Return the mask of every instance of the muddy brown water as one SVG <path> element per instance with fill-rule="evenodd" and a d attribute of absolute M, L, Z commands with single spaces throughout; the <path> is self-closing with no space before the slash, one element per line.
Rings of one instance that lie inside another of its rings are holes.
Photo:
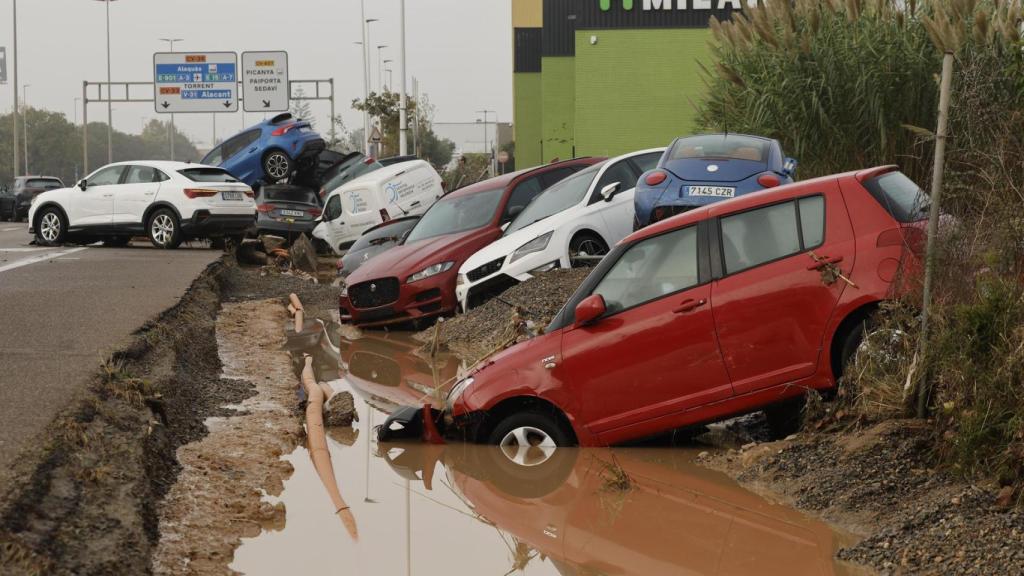
<path fill-rule="evenodd" d="M 440 447 L 417 443 L 377 444 L 373 429 L 398 405 L 437 400 L 463 368 L 458 358 L 445 356 L 432 364 L 413 352 L 421 345 L 404 334 L 371 333 L 352 339 L 342 337 L 336 325 L 312 321 L 301 334 L 289 336 L 288 348 L 297 359 L 303 351 L 314 355 L 317 378 L 355 394 L 360 421 L 351 429 L 328 429 L 328 444 L 335 476 L 349 511 L 338 515 L 304 445 L 281 458 L 295 468 L 278 497 L 264 497 L 268 503 L 285 507 L 285 522 L 242 541 L 229 568 L 244 574 L 442 575 L 596 575 L 603 574 L 814 575 L 855 573 L 834 560 L 836 549 L 852 540 L 821 522 L 741 488 L 728 477 L 693 464 L 697 449 L 657 447 L 604 449 L 560 449 L 533 459 L 537 466 L 514 465 L 498 448 L 452 443 Z"/>

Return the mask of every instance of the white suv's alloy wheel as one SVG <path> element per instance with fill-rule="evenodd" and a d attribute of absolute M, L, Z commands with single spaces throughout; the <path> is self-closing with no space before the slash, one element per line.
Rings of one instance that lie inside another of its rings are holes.
<path fill-rule="evenodd" d="M 175 226 L 173 221 L 169 215 L 165 214 L 159 214 L 153 220 L 150 225 L 153 239 L 159 244 L 163 246 L 169 245 L 173 237 L 175 230 Z"/>
<path fill-rule="evenodd" d="M 511 461 L 522 466 L 530 467 L 542 464 L 552 457 L 557 448 L 555 441 L 543 430 L 530 426 L 523 426 L 509 431 L 500 442 L 499 447 L 503 454 Z"/>
<path fill-rule="evenodd" d="M 59 238 L 61 231 L 61 222 L 59 216 L 54 212 L 47 212 L 42 218 L 40 222 L 40 234 L 45 241 L 50 242 L 54 242 Z"/>

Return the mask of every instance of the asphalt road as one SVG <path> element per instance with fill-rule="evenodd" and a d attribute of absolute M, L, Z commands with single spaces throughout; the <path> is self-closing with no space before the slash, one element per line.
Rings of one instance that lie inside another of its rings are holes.
<path fill-rule="evenodd" d="M 127 248 L 85 247 L 42 248 L 30 246 L 27 225 L 2 222 L 0 226 L 0 470 L 5 469 L 22 448 L 44 429 L 77 389 L 85 384 L 98 369 L 102 358 L 150 318 L 175 304 L 198 275 L 222 253 L 201 246 L 170 251 L 153 249 L 148 243 L 136 243 Z"/>

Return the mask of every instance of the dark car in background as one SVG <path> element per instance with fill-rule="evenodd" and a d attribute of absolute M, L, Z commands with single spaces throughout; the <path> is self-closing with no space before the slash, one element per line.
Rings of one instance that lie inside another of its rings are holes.
<path fill-rule="evenodd" d="M 202 164 L 222 167 L 245 184 L 254 187 L 258 184 L 276 183 L 285 180 L 298 170 L 316 169 L 319 154 L 326 148 L 325 141 L 313 129 L 309 122 L 294 118 L 290 113 L 281 113 L 230 138 L 210 151 L 202 160 Z"/>
<path fill-rule="evenodd" d="M 15 206 L 12 221 L 19 221 L 27 217 L 33 199 L 39 194 L 48 191 L 66 187 L 60 178 L 47 176 L 23 176 L 15 179 L 11 193 L 14 197 Z"/>
<path fill-rule="evenodd" d="M 377 255 L 401 243 L 406 235 L 416 224 L 420 220 L 420 215 L 415 215 L 389 220 L 367 230 L 360 236 L 339 261 L 338 276 L 344 279 L 362 265 Z"/>
<path fill-rule="evenodd" d="M 281 236 L 287 238 L 289 242 L 301 234 L 310 235 L 322 212 L 319 200 L 313 190 L 300 186 L 276 184 L 261 186 L 256 195 L 256 216 L 255 231 L 257 235 L 267 233 Z"/>
<path fill-rule="evenodd" d="M 16 203 L 14 194 L 7 185 L 0 185 L 0 222 L 11 220 L 13 220 L 15 215 Z"/>
<path fill-rule="evenodd" d="M 635 220 L 634 230 L 667 218 L 711 203 L 794 182 L 797 161 L 785 156 L 778 140 L 757 136 L 729 133 L 696 135 L 676 139 L 663 155 L 656 168 L 641 175 L 634 196 Z"/>

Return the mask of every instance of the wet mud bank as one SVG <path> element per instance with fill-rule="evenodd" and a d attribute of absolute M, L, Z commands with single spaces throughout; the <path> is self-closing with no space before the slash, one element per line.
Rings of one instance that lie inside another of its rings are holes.
<path fill-rule="evenodd" d="M 838 550 L 837 557 L 884 574 L 1024 574 L 1024 512 L 999 498 L 999 486 L 971 484 L 935 466 L 929 427 L 917 421 L 887 421 L 862 430 L 833 433 L 802 433 L 781 441 L 746 446 L 741 449 L 701 455 L 700 464 L 729 474 L 749 489 L 813 514 L 859 537 L 859 542 Z"/>
<path fill-rule="evenodd" d="M 221 406 L 239 402 L 253 393 L 248 382 L 222 378 L 213 326 L 219 309 L 226 266 L 217 261 L 199 277 L 178 304 L 151 321 L 134 334 L 129 344 L 104 361 L 90 385 L 68 404 L 34 448 L 23 454 L 12 473 L 11 489 L 0 502 L 0 574 L 145 574 L 151 571 L 150 559 L 158 538 L 158 506 L 181 470 L 174 455 L 178 447 L 200 439 L 206 433 L 205 418 L 231 413 Z"/>

